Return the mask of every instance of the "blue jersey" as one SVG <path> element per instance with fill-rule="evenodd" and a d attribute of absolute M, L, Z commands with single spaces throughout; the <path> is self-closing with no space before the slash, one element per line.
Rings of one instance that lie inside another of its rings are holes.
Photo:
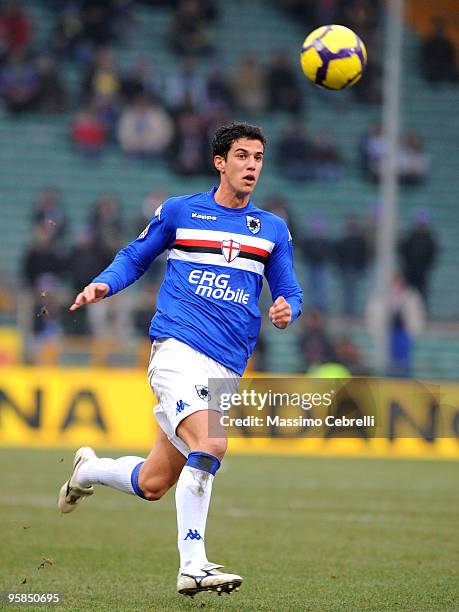
<path fill-rule="evenodd" d="M 293 321 L 301 312 L 302 292 L 294 273 L 291 236 L 284 221 L 269 212 L 256 208 L 251 201 L 243 208 L 235 209 L 220 205 L 214 200 L 215 188 L 208 192 L 168 199 L 156 211 L 150 223 L 138 238 L 119 252 L 110 266 L 95 278 L 93 282 L 103 282 L 111 287 L 107 297 L 118 292 L 137 280 L 160 253 L 167 249 L 167 267 L 165 276 L 157 298 L 157 309 L 150 326 L 150 339 L 172 337 L 183 342 L 241 375 L 255 345 L 262 321 L 258 305 L 264 275 L 267 279 L 274 300 L 281 295 L 291 304 Z"/>

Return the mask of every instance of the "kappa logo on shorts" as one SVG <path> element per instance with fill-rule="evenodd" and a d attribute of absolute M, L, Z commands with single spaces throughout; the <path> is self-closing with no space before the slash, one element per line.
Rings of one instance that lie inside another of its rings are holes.
<path fill-rule="evenodd" d="M 210 396 L 209 391 L 207 386 L 200 385 L 196 385 L 195 388 L 198 395 L 200 399 L 201 399 L 208 402 L 210 401 Z"/>
<path fill-rule="evenodd" d="M 186 408 L 190 406 L 190 405 L 182 400 L 180 400 L 176 402 L 176 414 L 178 414 L 184 410 Z"/>

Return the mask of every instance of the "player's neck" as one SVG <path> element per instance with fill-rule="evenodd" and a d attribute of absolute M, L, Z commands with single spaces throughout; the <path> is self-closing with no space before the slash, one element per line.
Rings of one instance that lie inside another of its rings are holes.
<path fill-rule="evenodd" d="M 215 202 L 220 205 L 228 208 L 232 208 L 236 209 L 246 207 L 250 199 L 250 194 L 243 194 L 237 193 L 227 185 L 220 183 L 220 184 L 214 195 Z"/>

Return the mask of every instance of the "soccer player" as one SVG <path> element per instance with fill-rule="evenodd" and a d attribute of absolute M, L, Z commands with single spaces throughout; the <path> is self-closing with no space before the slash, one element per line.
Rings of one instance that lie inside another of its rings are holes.
<path fill-rule="evenodd" d="M 220 176 L 219 186 L 207 192 L 167 199 L 156 211 L 150 223 L 136 240 L 120 251 L 109 266 L 76 296 L 71 311 L 112 296 L 137 280 L 160 253 L 167 249 L 167 268 L 150 328 L 152 347 L 148 376 L 152 390 L 159 403 L 154 410 L 160 429 L 148 458 L 128 456 L 117 459 L 98 458 L 92 449 L 85 447 L 77 450 L 70 479 L 61 488 L 57 505 L 62 513 L 70 513 L 85 498 L 93 494 L 95 484 L 103 484 L 150 501 L 158 500 L 176 483 L 176 503 L 180 565 L 177 583 L 177 592 L 190 596 L 205 590 L 229 593 L 240 586 L 242 579 L 239 575 L 221 572 L 223 566 L 207 561 L 204 538 L 213 480 L 226 451 L 226 435 L 210 436 L 208 430 L 217 431 L 220 414 L 209 403 L 208 379 L 223 379 L 236 387 L 256 342 L 261 322 L 258 302 L 265 275 L 274 300 L 269 312 L 270 322 L 284 330 L 301 312 L 302 293 L 293 270 L 291 236 L 284 221 L 272 214 L 255 207 L 250 198 L 262 170 L 266 138 L 259 128 L 235 122 L 217 130 L 212 145 L 213 162 Z"/>

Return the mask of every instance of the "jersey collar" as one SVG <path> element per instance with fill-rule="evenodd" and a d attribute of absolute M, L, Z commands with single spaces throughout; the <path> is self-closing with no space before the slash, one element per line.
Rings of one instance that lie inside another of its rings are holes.
<path fill-rule="evenodd" d="M 219 210 L 225 211 L 229 214 L 244 214 L 251 211 L 255 208 L 253 204 L 251 198 L 245 207 L 235 209 L 229 207 L 223 206 L 216 202 L 215 198 L 215 194 L 218 188 L 215 186 L 207 193 L 210 201 L 213 206 Z"/>

